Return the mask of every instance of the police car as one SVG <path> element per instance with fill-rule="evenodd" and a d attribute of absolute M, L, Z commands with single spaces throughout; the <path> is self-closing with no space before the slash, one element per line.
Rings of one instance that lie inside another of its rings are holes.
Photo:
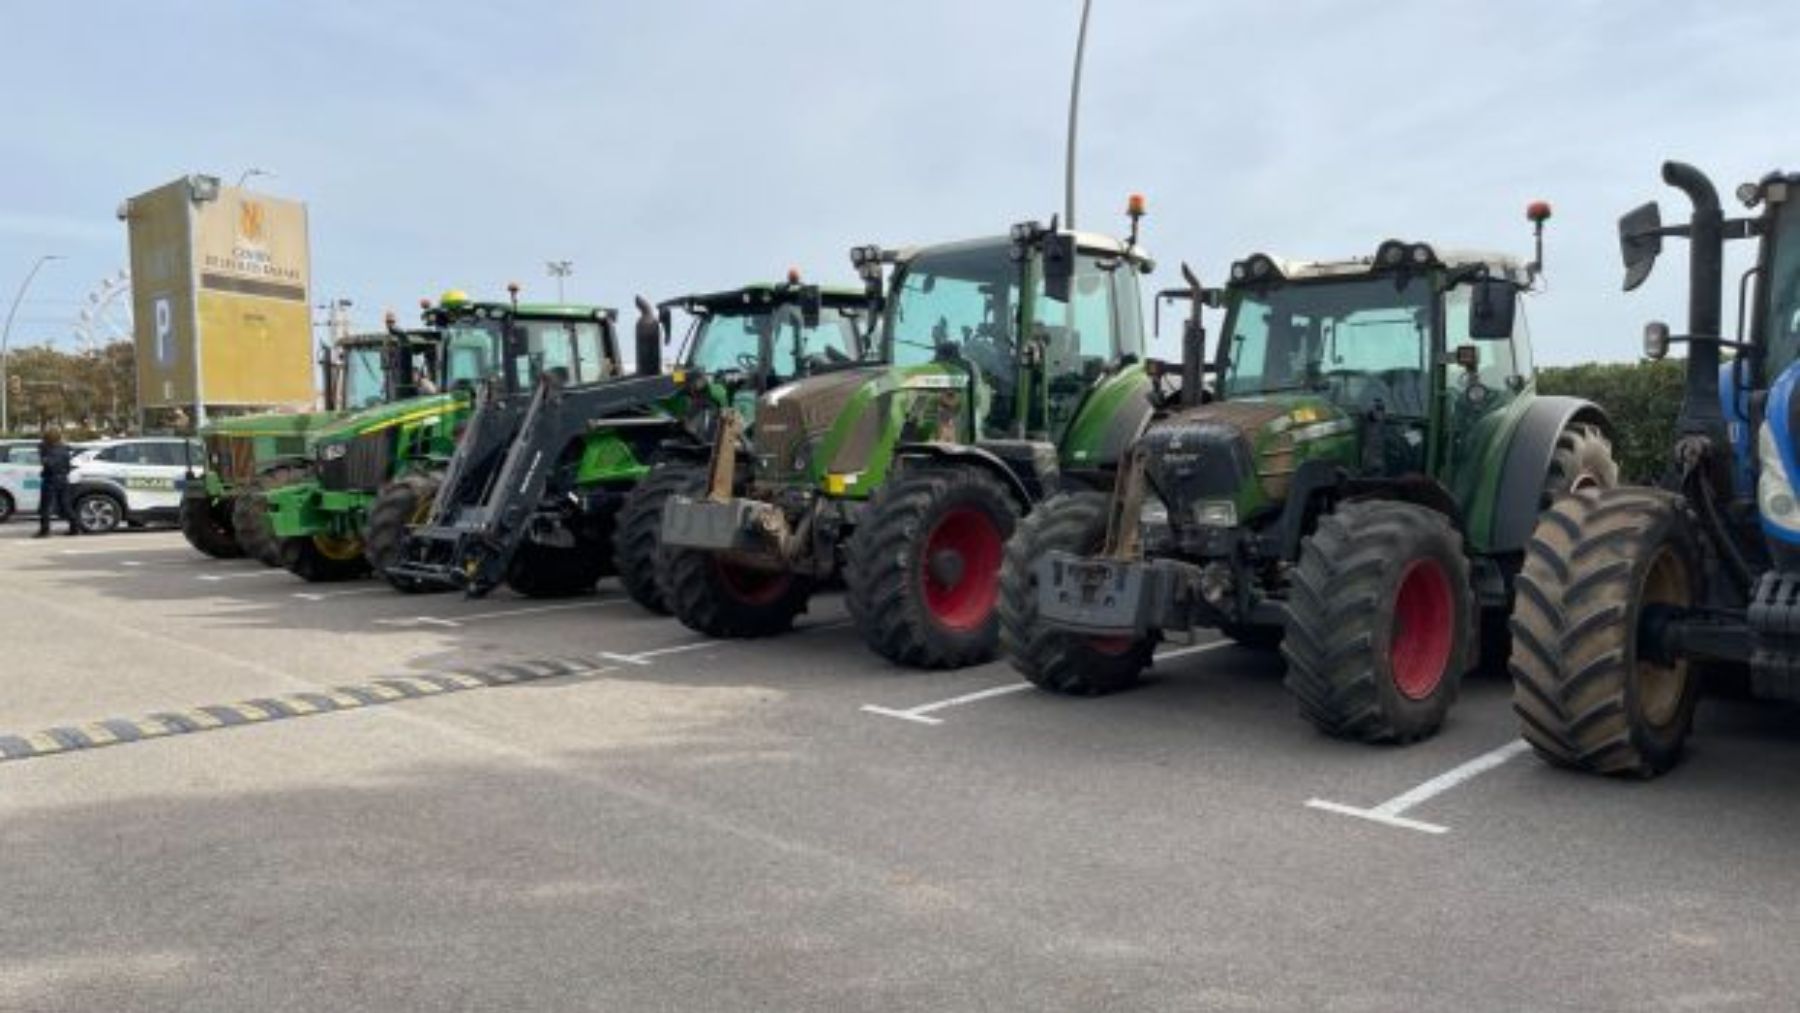
<path fill-rule="evenodd" d="M 183 486 L 190 476 L 201 475 L 206 454 L 200 441 L 171 437 L 148 437 L 95 441 L 76 448 L 71 476 L 70 500 L 79 525 L 84 532 L 94 534 L 109 532 L 124 524 L 139 526 L 155 522 L 178 523 Z"/>
<path fill-rule="evenodd" d="M 17 514 L 36 512 L 39 500 L 40 470 L 36 441 L 0 441 L 0 524 L 10 520 Z"/>

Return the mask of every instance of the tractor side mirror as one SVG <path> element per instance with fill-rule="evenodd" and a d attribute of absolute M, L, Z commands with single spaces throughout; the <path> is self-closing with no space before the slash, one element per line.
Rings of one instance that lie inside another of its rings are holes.
<path fill-rule="evenodd" d="M 1623 287 L 1625 291 L 1635 290 L 1650 274 L 1657 258 L 1662 251 L 1661 219 L 1659 206 L 1653 200 L 1623 215 L 1618 226 L 1622 259 L 1626 272 Z"/>
<path fill-rule="evenodd" d="M 1047 297 L 1058 302 L 1067 303 L 1071 298 L 1076 259 L 1075 237 L 1068 233 L 1052 233 L 1044 238 L 1042 249 L 1045 292 Z"/>
<path fill-rule="evenodd" d="M 800 313 L 803 325 L 808 330 L 818 328 L 822 315 L 822 298 L 820 288 L 815 285 L 809 285 L 802 288 L 799 298 Z"/>
<path fill-rule="evenodd" d="M 1667 356 L 1671 341 L 1670 327 L 1662 321 L 1651 321 L 1645 325 L 1643 333 L 1643 353 L 1646 358 L 1653 361 L 1659 361 Z"/>
<path fill-rule="evenodd" d="M 1471 283 L 1470 323 L 1470 337 L 1482 340 L 1503 340 L 1511 338 L 1514 327 L 1517 299 L 1517 288 L 1512 281 L 1504 278 L 1482 278 Z"/>
<path fill-rule="evenodd" d="M 663 340 L 663 329 L 656 309 L 645 297 L 637 296 L 636 303 L 640 313 L 635 328 L 635 358 L 638 375 L 653 376 L 661 372 L 662 365 L 661 356 Z"/>

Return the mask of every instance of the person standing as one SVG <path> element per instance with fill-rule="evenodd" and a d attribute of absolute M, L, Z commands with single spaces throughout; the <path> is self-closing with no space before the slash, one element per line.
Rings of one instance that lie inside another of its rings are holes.
<path fill-rule="evenodd" d="M 39 509 L 40 528 L 35 537 L 41 538 L 49 536 L 52 512 L 57 510 L 67 519 L 69 526 L 68 534 L 72 536 L 81 533 L 70 503 L 70 485 L 69 478 L 72 467 L 72 451 L 63 440 L 59 429 L 49 428 L 44 433 L 38 448 L 41 467 L 40 475 L 41 481 Z"/>

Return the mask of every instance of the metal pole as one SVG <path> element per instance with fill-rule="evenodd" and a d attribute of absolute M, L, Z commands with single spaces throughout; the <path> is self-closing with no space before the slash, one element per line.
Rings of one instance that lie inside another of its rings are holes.
<path fill-rule="evenodd" d="M 568 260 L 548 261 L 546 265 L 549 274 L 557 279 L 558 304 L 565 303 L 564 283 L 566 278 L 573 273 L 573 262 Z"/>
<path fill-rule="evenodd" d="M 1075 208 L 1076 156 L 1078 125 L 1078 112 L 1083 60 L 1092 0 L 1083 0 L 1081 17 L 1072 75 L 1066 153 L 1064 228 L 1073 230 L 1076 223 Z"/>
<path fill-rule="evenodd" d="M 8 311 L 3 328 L 0 328 L 0 432 L 8 431 L 9 419 L 7 369 L 10 332 L 17 310 L 36 275 L 47 261 L 65 259 L 59 255 L 41 255 L 33 265 L 18 289 Z"/>

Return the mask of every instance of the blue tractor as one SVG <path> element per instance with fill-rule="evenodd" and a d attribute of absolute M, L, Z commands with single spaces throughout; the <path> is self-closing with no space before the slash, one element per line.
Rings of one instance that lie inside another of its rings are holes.
<path fill-rule="evenodd" d="M 1543 514 L 1528 545 L 1512 613 L 1514 705 L 1524 736 L 1541 756 L 1555 765 L 1610 775 L 1652 777 L 1679 761 L 1703 682 L 1732 684 L 1759 698 L 1800 702 L 1800 496 L 1793 481 L 1800 471 L 1800 231 L 1800 175 L 1771 174 L 1736 191 L 1750 216 L 1727 219 L 1711 181 L 1693 166 L 1668 161 L 1661 176 L 1692 202 L 1687 223 L 1665 226 L 1654 201 L 1625 214 L 1619 228 L 1628 292 L 1648 277 L 1666 237 L 1689 240 L 1688 334 L 1675 335 L 1660 321 L 1645 326 L 1645 356 L 1660 359 L 1674 342 L 1688 344 L 1685 391 L 1669 467 L 1658 486 L 1592 490 L 1564 497 Z M 1756 263 L 1738 280 L 1739 314 L 1734 338 L 1722 334 L 1725 243 L 1734 240 L 1756 240 Z"/>

